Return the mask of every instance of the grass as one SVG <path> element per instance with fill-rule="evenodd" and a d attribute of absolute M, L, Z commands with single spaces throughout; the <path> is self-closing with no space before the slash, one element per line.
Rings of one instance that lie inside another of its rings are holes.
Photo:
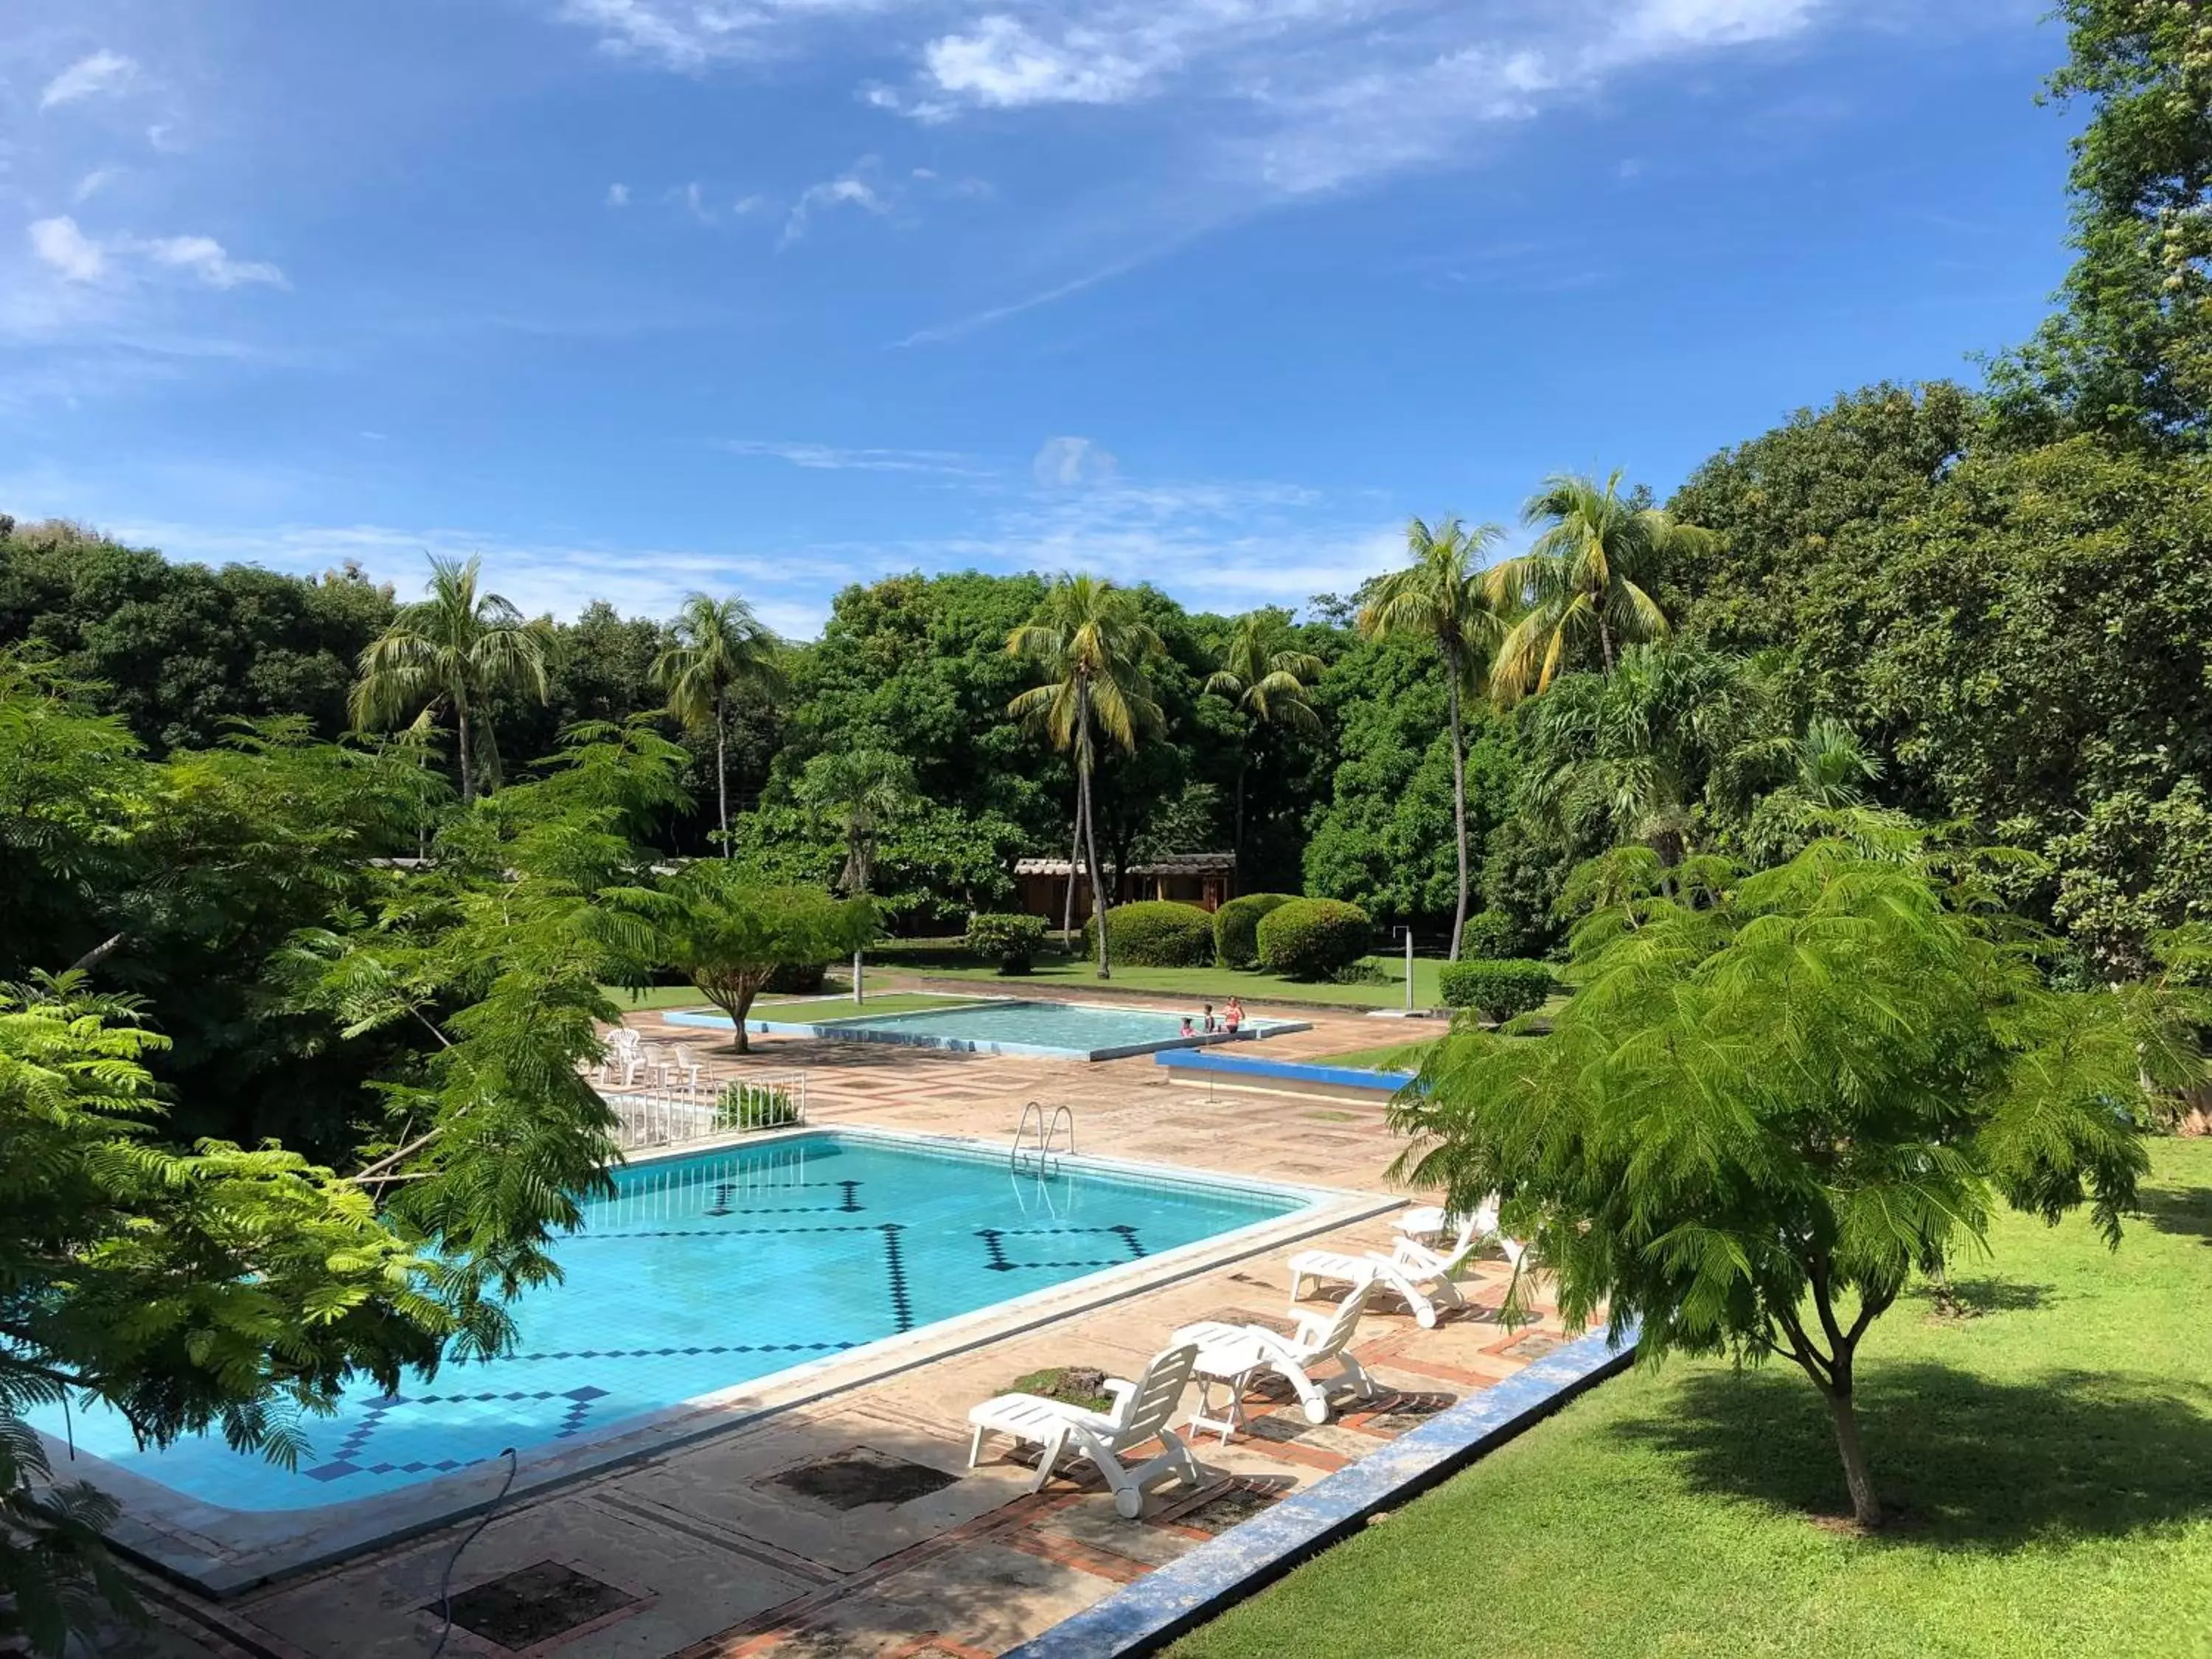
<path fill-rule="evenodd" d="M 2148 1218 L 2131 1222 L 2118 1255 L 2108 1253 L 2078 1215 L 2053 1230 L 2008 1215 L 1992 1231 L 1993 1258 L 1966 1270 L 1957 1287 L 1972 1317 L 1938 1318 L 1925 1296 L 1899 1303 L 1870 1336 L 1859 1385 L 1864 1429 L 1879 1487 L 1898 1521 L 1876 1538 L 1858 1537 L 1828 1518 L 1849 1513 L 1823 1407 L 1800 1372 L 1780 1364 L 1739 1376 L 1721 1364 L 1679 1362 L 1612 1382 L 1439 1489 L 1310 1563 L 1172 1649 L 1178 1659 L 1249 1659 L 1293 1652 L 1563 1659 L 1705 1654 L 1955 1659 L 2212 1656 L 2212 1142 L 2155 1142 Z"/>
<path fill-rule="evenodd" d="M 881 942 L 871 951 L 871 964 L 881 971 L 909 971 L 937 976 L 986 981 L 1000 990 L 1017 992 L 1024 985 L 1165 994 L 1197 1004 L 1204 1000 L 1219 1003 L 1233 994 L 1245 1000 L 1287 1000 L 1355 1007 L 1402 1007 L 1406 1000 L 1403 957 L 1373 956 L 1365 962 L 1385 977 L 1378 982 L 1350 983 L 1299 981 L 1259 970 L 1115 967 L 1109 981 L 1097 981 L 1091 959 L 1050 950 L 1039 953 L 1032 975 L 1001 977 L 993 967 L 978 964 L 951 940 L 896 940 Z M 1421 1009 L 1440 1006 L 1439 960 L 1416 957 L 1413 974 L 1414 1005 Z"/>
<path fill-rule="evenodd" d="M 968 1000 L 954 995 L 921 992 L 870 993 L 858 1007 L 850 1001 L 848 992 L 841 992 L 835 986 L 823 995 L 836 995 L 834 1002 L 819 998 L 763 997 L 753 1003 L 752 1014 L 763 1018 L 823 1019 L 864 1015 L 903 1013 L 957 1006 Z M 622 988 L 603 987 L 613 1001 L 626 1011 L 679 1009 L 712 1010 L 712 1005 L 694 987 L 654 987 L 638 998 Z"/>

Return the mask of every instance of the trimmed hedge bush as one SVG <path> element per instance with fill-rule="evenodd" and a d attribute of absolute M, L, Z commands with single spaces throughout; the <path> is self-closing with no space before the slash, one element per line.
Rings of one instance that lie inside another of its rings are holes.
<path fill-rule="evenodd" d="M 1133 967 L 1206 967 L 1213 962 L 1214 939 L 1212 916 L 1197 905 L 1171 901 L 1143 901 L 1111 908 L 1107 913 L 1111 959 Z M 1086 954 L 1096 954 L 1095 917 L 1085 923 L 1084 945 Z"/>
<path fill-rule="evenodd" d="M 1439 975 L 1444 1003 L 1455 1008 L 1471 1008 L 1498 1024 L 1541 1006 L 1555 989 L 1556 981 L 1549 965 L 1537 961 L 1475 959 L 1443 964 Z"/>
<path fill-rule="evenodd" d="M 1001 975 L 1027 975 L 1032 970 L 1035 955 L 1044 939 L 1048 925 L 1045 918 L 1024 914 L 999 913 L 975 913 L 969 916 L 964 943 L 967 951 L 995 963 Z"/>
<path fill-rule="evenodd" d="M 1260 963 L 1270 970 L 1293 978 L 1319 980 L 1352 966 L 1370 951 L 1373 929 L 1368 915 L 1358 906 L 1334 900 L 1297 899 L 1273 908 L 1261 919 L 1256 932 Z"/>
<path fill-rule="evenodd" d="M 1462 947 L 1463 957 L 1497 960 L 1513 959 L 1518 942 L 1518 927 L 1511 916 L 1500 910 L 1486 909 L 1468 918 L 1463 932 Z"/>
<path fill-rule="evenodd" d="M 762 988 L 769 994 L 793 995 L 817 994 L 824 990 L 828 964 L 783 964 L 772 969 Z"/>
<path fill-rule="evenodd" d="M 1214 914 L 1213 923 L 1216 965 L 1228 969 L 1249 969 L 1259 961 L 1257 931 L 1261 920 L 1273 910 L 1296 900 L 1297 895 L 1257 893 L 1240 896 L 1222 905 Z"/>

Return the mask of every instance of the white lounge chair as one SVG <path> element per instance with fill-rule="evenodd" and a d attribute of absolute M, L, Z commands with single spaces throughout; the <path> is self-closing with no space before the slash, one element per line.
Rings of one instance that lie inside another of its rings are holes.
<path fill-rule="evenodd" d="M 1431 1249 L 1408 1238 L 1400 1237 L 1389 1255 L 1314 1250 L 1295 1254 L 1287 1263 L 1293 1303 L 1306 1295 L 1305 1281 L 1358 1283 L 1365 1279 L 1395 1292 L 1408 1304 L 1419 1327 L 1431 1329 L 1437 1322 L 1438 1307 L 1458 1308 L 1466 1304 L 1455 1280 L 1477 1252 L 1495 1234 L 1497 1211 L 1486 1206 L 1462 1221 L 1455 1237 L 1440 1249 Z M 1517 1265 L 1520 1248 L 1515 1241 L 1502 1241 Z"/>
<path fill-rule="evenodd" d="M 1100 1413 L 1030 1394 L 1009 1394 L 993 1398 L 972 1408 L 968 1417 L 974 1431 L 968 1466 L 978 1463 L 987 1435 L 996 1433 L 1043 1448 L 1030 1492 L 1041 1491 L 1063 1455 L 1072 1450 L 1092 1462 L 1105 1477 L 1121 1516 L 1135 1520 L 1142 1511 L 1146 1489 L 1171 1474 L 1194 1486 L 1202 1475 L 1186 1443 L 1169 1427 L 1191 1379 L 1198 1350 L 1194 1343 L 1182 1342 L 1155 1355 L 1135 1382 L 1109 1378 L 1103 1386 L 1117 1401 L 1111 1413 Z M 1132 1469 L 1121 1461 L 1122 1454 L 1157 1437 L 1165 1449 Z"/>
<path fill-rule="evenodd" d="M 660 1085 L 664 1090 L 673 1089 L 679 1082 L 687 1097 L 697 1094 L 701 1083 L 702 1066 L 690 1048 L 684 1044 L 669 1044 L 662 1051 L 658 1067 Z"/>
<path fill-rule="evenodd" d="M 1200 1345 L 1196 1371 L 1202 1390 L 1200 1407 L 1190 1420 L 1190 1430 L 1218 1429 L 1224 1443 L 1242 1421 L 1242 1399 L 1253 1375 L 1272 1370 L 1294 1388 L 1309 1422 L 1317 1425 L 1328 1422 L 1331 1408 L 1325 1388 L 1310 1373 L 1325 1362 L 1334 1359 L 1339 1369 L 1330 1383 L 1352 1385 L 1363 1399 L 1373 1396 L 1378 1388 L 1348 1349 L 1375 1282 L 1370 1277 L 1360 1280 L 1330 1316 L 1294 1308 L 1297 1332 L 1288 1339 L 1265 1326 L 1213 1321 L 1200 1322 L 1176 1330 L 1175 1340 Z M 1210 1395 L 1212 1382 L 1226 1382 L 1231 1394 L 1225 1416 L 1212 1415 Z"/>

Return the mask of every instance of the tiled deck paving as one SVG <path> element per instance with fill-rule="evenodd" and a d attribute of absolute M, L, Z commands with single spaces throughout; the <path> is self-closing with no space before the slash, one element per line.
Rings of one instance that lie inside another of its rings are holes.
<path fill-rule="evenodd" d="M 860 1656 L 930 1658 L 998 1654 L 1550 1351 L 1561 1339 L 1554 1321 L 1509 1334 L 1493 1321 L 1507 1269 L 1484 1262 L 1464 1283 L 1473 1310 L 1425 1332 L 1387 1300 L 1368 1315 L 1354 1351 L 1389 1394 L 1323 1426 L 1308 1425 L 1286 1390 L 1252 1402 L 1249 1430 L 1224 1447 L 1210 1433 L 1194 1445 L 1211 1480 L 1195 1492 L 1156 1490 L 1140 1522 L 1120 1521 L 1095 1474 L 1024 1493 L 1030 1470 L 1000 1455 L 967 1473 L 967 1407 L 1044 1364 L 1089 1364 L 1132 1376 L 1176 1326 L 1199 1318 L 1246 1317 L 1287 1327 L 1279 1250 L 1164 1285 L 514 1503 L 469 1547 L 453 1582 L 460 1613 L 447 1655 L 812 1659 Z M 711 1055 L 715 1075 L 805 1066 L 813 1121 L 940 1132 L 1006 1142 L 1026 1100 L 1073 1105 L 1082 1152 L 1381 1192 L 1395 1152 L 1381 1105 L 1170 1085 L 1150 1058 L 1090 1064 L 761 1038 L 752 1059 Z M 438 1577 L 468 1522 L 218 1604 L 164 1588 L 155 1628 L 110 1650 L 178 1659 L 256 1654 L 283 1659 L 425 1655 L 436 1637 Z M 1374 1046 L 1382 1022 L 1310 1014 L 1316 1029 L 1267 1041 L 1264 1052 L 1282 1059 Z M 1317 1240 L 1334 1248 L 1386 1248 L 1393 1237 L 1388 1215 Z M 666 1027 L 650 1013 L 631 1017 L 646 1037 L 704 1048 L 696 1028 Z"/>

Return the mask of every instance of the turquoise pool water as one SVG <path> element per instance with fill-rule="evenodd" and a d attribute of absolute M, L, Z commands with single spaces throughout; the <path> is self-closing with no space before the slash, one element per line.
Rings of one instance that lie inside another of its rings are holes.
<path fill-rule="evenodd" d="M 327 1504 L 392 1491 L 489 1462 L 510 1444 L 521 1451 L 595 1437 L 631 1418 L 1282 1215 L 1305 1203 L 1294 1193 L 1070 1170 L 1048 1179 L 1011 1176 L 1003 1154 L 974 1155 L 822 1132 L 753 1147 L 721 1150 L 617 1171 L 617 1195 L 587 1205 L 586 1227 L 556 1247 L 564 1281 L 529 1292 L 513 1308 L 520 1340 L 507 1358 L 446 1367 L 429 1382 L 408 1381 L 393 1397 L 359 1384 L 333 1418 L 307 1423 L 311 1451 L 289 1472 L 203 1437 L 155 1452 L 138 1450 L 121 1419 L 100 1412 L 74 1415 L 76 1445 L 189 1497 L 233 1510 L 278 1510 Z M 37 1412 L 36 1425 L 58 1436 L 66 1427 L 59 1412 Z"/>
<path fill-rule="evenodd" d="M 1151 1009 L 1042 1000 L 1006 1000 L 897 1014 L 841 1017 L 830 1013 L 814 1022 L 748 1021 L 749 1029 L 762 1032 L 896 1042 L 965 1051 L 1091 1060 L 1112 1059 L 1167 1049 L 1255 1039 L 1310 1028 L 1304 1023 L 1274 1019 L 1247 1019 L 1236 1039 L 1225 1034 L 1183 1036 L 1181 1014 Z M 684 1012 L 663 1016 L 670 1023 L 730 1029 L 729 1018 L 718 1013 Z"/>

